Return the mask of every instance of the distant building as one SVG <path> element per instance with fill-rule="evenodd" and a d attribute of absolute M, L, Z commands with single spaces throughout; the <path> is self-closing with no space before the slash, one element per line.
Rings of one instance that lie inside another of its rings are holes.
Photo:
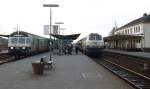
<path fill-rule="evenodd" d="M 0 51 L 3 50 L 7 50 L 8 44 L 8 39 L 7 39 L 0 37 Z"/>
<path fill-rule="evenodd" d="M 126 50 L 139 50 L 150 51 L 150 14 L 148 15 L 145 13 L 143 16 L 143 17 L 137 19 L 130 22 L 123 26 L 119 28 L 114 32 L 116 34 L 113 36 L 109 36 L 104 38 L 105 43 L 107 44 L 107 48 L 125 49 Z"/>

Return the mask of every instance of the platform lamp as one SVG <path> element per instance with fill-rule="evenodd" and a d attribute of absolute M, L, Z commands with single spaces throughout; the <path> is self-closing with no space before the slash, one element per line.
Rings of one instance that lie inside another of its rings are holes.
<path fill-rule="evenodd" d="M 52 12 L 51 8 L 54 7 L 59 7 L 59 5 L 57 4 L 43 4 L 43 7 L 49 7 L 50 9 L 50 32 L 49 37 L 50 35 L 50 43 L 51 41 L 50 46 L 50 59 L 48 60 L 52 61 L 52 48 L 51 45 L 52 47 L 51 35 L 52 29 L 51 31 L 52 25 Z"/>
<path fill-rule="evenodd" d="M 64 22 L 55 22 L 55 24 L 58 24 L 58 29 L 59 39 L 61 39 L 60 34 L 60 29 L 61 31 L 60 26 L 60 24 L 64 24 Z M 61 47 L 62 45 L 60 41 L 59 42 L 61 46 L 59 46 L 59 55 L 61 55 Z"/>
<path fill-rule="evenodd" d="M 62 41 L 64 45 L 64 30 L 66 30 L 66 28 L 60 28 L 61 31 L 62 29 L 62 37 L 63 35 Z"/>

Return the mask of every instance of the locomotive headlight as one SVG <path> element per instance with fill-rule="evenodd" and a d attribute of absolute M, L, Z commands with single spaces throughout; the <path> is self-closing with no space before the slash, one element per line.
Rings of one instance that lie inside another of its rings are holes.
<path fill-rule="evenodd" d="M 14 49 L 14 47 L 10 47 L 10 49 Z"/>
<path fill-rule="evenodd" d="M 26 47 L 22 47 L 22 49 L 26 49 Z"/>

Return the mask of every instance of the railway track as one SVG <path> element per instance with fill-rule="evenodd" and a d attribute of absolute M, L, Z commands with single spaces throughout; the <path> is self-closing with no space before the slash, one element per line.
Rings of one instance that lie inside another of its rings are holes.
<path fill-rule="evenodd" d="M 7 53 L 0 53 L 0 65 L 6 63 L 15 61 L 23 59 L 29 57 L 36 55 L 38 54 L 36 54 L 28 56 L 22 56 L 18 59 L 14 59 L 16 58 L 13 56 L 11 56 Z M 41 51 L 41 53 L 42 53 L 42 52 Z"/>
<path fill-rule="evenodd" d="M 11 57 L 6 53 L 1 53 L 0 56 L 0 64 L 3 64 L 8 62 L 12 60 L 10 60 Z"/>
<path fill-rule="evenodd" d="M 127 82 L 132 86 L 137 89 L 150 89 L 150 78 L 142 75 L 133 71 L 123 67 L 117 64 L 113 63 L 110 61 L 104 59 L 100 59 L 99 61 L 99 59 L 95 59 L 96 62 L 102 65 L 106 68 L 112 72 L 116 75 L 119 76 L 119 77 Z"/>
<path fill-rule="evenodd" d="M 127 55 L 116 54 L 114 53 L 104 53 L 103 58 L 104 56 L 105 60 L 111 61 L 111 62 L 119 65 L 125 68 L 133 71 L 142 75 L 146 76 L 150 78 L 150 60 L 148 59 L 136 57 L 131 56 Z"/>

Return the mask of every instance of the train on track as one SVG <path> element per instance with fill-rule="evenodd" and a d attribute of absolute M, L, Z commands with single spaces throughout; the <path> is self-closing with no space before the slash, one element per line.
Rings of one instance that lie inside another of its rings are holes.
<path fill-rule="evenodd" d="M 103 39 L 101 35 L 97 33 L 90 33 L 90 34 L 78 41 L 77 44 L 79 48 L 79 50 L 83 52 L 85 54 L 90 56 L 95 55 L 100 55 L 102 52 L 104 48 L 104 43 Z"/>
<path fill-rule="evenodd" d="M 21 31 L 16 31 L 14 32 L 9 35 L 8 42 L 8 49 L 9 53 L 11 56 L 15 56 L 15 59 L 20 59 L 20 57 L 25 56 L 29 56 L 40 52 L 44 52 L 49 50 L 49 39 L 47 38 L 32 34 L 27 32 Z"/>

